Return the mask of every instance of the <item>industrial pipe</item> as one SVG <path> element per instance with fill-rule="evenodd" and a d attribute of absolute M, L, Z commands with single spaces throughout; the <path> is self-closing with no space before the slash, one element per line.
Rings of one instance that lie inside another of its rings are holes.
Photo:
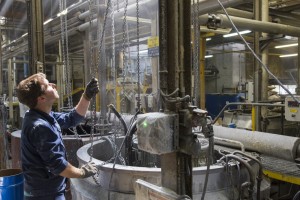
<path fill-rule="evenodd" d="M 248 158 L 249 158 L 257 163 L 258 163 L 259 167 L 259 170 L 257 180 L 257 200 L 260 200 L 260 191 L 261 183 L 263 179 L 263 167 L 261 161 L 260 161 L 252 156 L 249 155 L 243 152 L 239 151 L 234 151 L 232 154 L 234 155 L 239 154 Z"/>
<path fill-rule="evenodd" d="M 231 16 L 231 19 L 236 26 L 241 29 L 249 29 L 255 31 L 269 33 L 279 34 L 283 34 L 291 36 L 299 37 L 300 33 L 300 28 L 288 25 L 279 24 L 270 22 L 263 22 L 255 20 L 250 19 L 246 19 L 238 17 Z M 231 23 L 228 19 L 226 15 L 222 14 L 219 14 L 218 17 L 220 17 L 222 23 L 221 23 L 223 28 L 232 28 L 232 24 Z M 199 21 L 200 25 L 204 25 L 207 23 L 209 15 L 207 14 L 206 14 L 199 17 Z"/>
<path fill-rule="evenodd" d="M 228 139 L 235 140 L 242 142 L 245 146 L 246 150 L 254 151 L 263 154 L 295 162 L 294 161 L 299 155 L 299 150 L 300 138 L 282 135 L 274 134 L 263 132 L 244 130 L 245 129 L 230 128 L 219 126 L 214 125 L 213 127 L 215 136 Z M 237 147 L 232 145 L 230 146 Z"/>
<path fill-rule="evenodd" d="M 215 118 L 212 123 L 213 124 L 215 124 L 218 119 L 229 106 L 237 105 L 252 106 L 265 106 L 272 107 L 270 106 L 279 107 L 283 107 L 286 105 L 282 104 L 278 104 L 262 103 L 243 103 L 237 102 L 234 102 L 226 104 L 220 112 Z"/>
<path fill-rule="evenodd" d="M 198 15 L 201 15 L 213 12 L 221 9 L 221 8 L 217 0 L 212 0 L 208 1 L 204 1 L 199 3 L 199 5 L 195 5 L 192 8 L 192 13 L 197 12 Z M 249 3 L 253 1 L 254 0 L 220 0 L 220 1 L 225 8 L 237 6 L 241 4 Z M 199 6 L 202 9 L 198 10 L 197 11 L 197 7 Z"/>
<path fill-rule="evenodd" d="M 245 166 L 248 171 L 250 179 L 249 194 L 249 198 L 252 199 L 253 199 L 252 195 L 255 182 L 255 178 L 254 178 L 255 176 L 254 171 L 253 171 L 251 166 L 246 161 L 239 157 L 235 155 L 231 154 L 228 154 L 224 156 L 217 161 L 220 162 L 222 160 L 229 158 L 233 159 L 241 163 Z"/>

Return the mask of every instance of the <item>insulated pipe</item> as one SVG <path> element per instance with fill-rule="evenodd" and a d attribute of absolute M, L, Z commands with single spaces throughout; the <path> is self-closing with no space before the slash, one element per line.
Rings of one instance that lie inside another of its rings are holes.
<path fill-rule="evenodd" d="M 299 156 L 299 150 L 300 138 L 287 136 L 255 131 L 251 131 L 240 129 L 223 127 L 214 125 L 213 127 L 214 133 L 216 137 L 224 138 L 232 140 L 236 140 L 242 142 L 245 146 L 246 150 L 255 151 L 260 153 L 278 158 L 281 158 L 287 160 L 292 161 Z M 237 147 L 232 145 L 230 146 Z"/>
<path fill-rule="evenodd" d="M 270 22 L 263 22 L 254 20 L 231 16 L 231 18 L 234 23 L 237 27 L 238 28 L 245 29 L 249 29 L 255 31 L 268 33 L 283 34 L 291 36 L 299 37 L 300 33 L 300 28 L 292 26 L 280 24 L 278 24 Z M 232 28 L 232 25 L 225 14 L 221 14 L 217 16 L 221 18 L 222 23 L 221 23 L 223 28 Z M 208 14 L 206 14 L 199 17 L 199 21 L 200 25 L 204 25 L 207 23 L 208 19 Z"/>
<path fill-rule="evenodd" d="M 300 95 L 300 40 L 298 36 L 298 73 L 297 71 L 298 77 L 297 83 L 296 94 L 299 95 Z"/>
<path fill-rule="evenodd" d="M 268 89 L 269 75 L 265 68 L 262 68 L 262 76 L 261 95 L 263 101 L 269 100 L 268 99 Z M 268 22 L 269 12 L 269 0 L 265 0 L 261 2 L 261 21 L 264 22 Z M 264 65 L 268 66 L 268 63 L 269 59 L 268 58 L 269 54 L 269 50 L 267 45 L 264 49 L 260 49 L 261 51 L 261 59 Z M 263 118 L 267 117 L 268 112 L 268 108 L 266 107 L 262 107 L 261 110 L 261 115 Z M 262 33 L 262 38 L 264 39 L 268 37 L 268 34 L 265 32 Z"/>
<path fill-rule="evenodd" d="M 222 9 L 219 4 L 217 0 L 208 0 L 210 1 L 206 1 L 199 3 L 200 8 L 201 8 L 197 14 L 200 15 L 201 15 L 213 12 Z M 242 4 L 248 3 L 254 1 L 252 0 L 220 0 L 220 1 L 223 5 L 225 8 L 232 7 Z M 197 13 L 197 5 L 194 5 L 192 8 L 192 13 L 196 11 Z"/>

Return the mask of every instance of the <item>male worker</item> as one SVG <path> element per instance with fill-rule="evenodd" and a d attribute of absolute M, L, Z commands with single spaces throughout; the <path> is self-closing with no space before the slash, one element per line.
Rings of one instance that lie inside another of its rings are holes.
<path fill-rule="evenodd" d="M 59 97 L 55 84 L 49 82 L 46 78 L 45 74 L 41 73 L 37 73 L 20 82 L 17 88 L 17 95 L 20 102 L 28 106 L 30 110 L 26 112 L 22 126 L 21 139 L 21 149 L 22 167 L 25 180 L 24 183 L 24 192 L 25 200 L 64 200 L 65 196 L 66 178 L 85 178 L 96 174 L 97 170 L 96 165 L 92 162 L 86 164 L 79 168 L 72 166 L 66 159 L 66 150 L 62 140 L 62 135 L 61 128 L 67 128 L 75 126 L 82 121 L 89 107 L 90 101 L 99 91 L 98 80 L 94 78 L 88 83 L 82 96 L 76 107 L 68 113 L 53 112 L 52 109 L 53 104 Z"/>

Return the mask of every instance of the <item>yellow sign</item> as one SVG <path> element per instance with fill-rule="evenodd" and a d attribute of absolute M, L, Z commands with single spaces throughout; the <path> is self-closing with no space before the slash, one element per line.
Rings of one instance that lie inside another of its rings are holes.
<path fill-rule="evenodd" d="M 148 48 L 152 48 L 160 46 L 159 45 L 159 37 L 157 36 L 152 37 L 148 38 L 147 44 L 148 42 Z"/>

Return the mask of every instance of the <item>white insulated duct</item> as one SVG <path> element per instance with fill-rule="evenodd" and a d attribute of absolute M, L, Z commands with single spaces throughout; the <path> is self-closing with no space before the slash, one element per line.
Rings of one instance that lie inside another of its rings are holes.
<path fill-rule="evenodd" d="M 240 29 L 246 29 L 261 32 L 278 34 L 282 34 L 291 36 L 298 37 L 300 36 L 300 28 L 288 25 L 279 24 L 270 22 L 265 22 L 237 17 L 232 16 L 230 17 L 235 25 Z M 218 15 L 219 16 L 221 20 L 221 26 L 224 28 L 232 28 L 232 25 L 228 19 L 226 15 L 222 14 Z M 208 14 L 206 14 L 199 17 L 199 21 L 200 25 L 204 25 L 207 23 L 208 19 Z"/>
<path fill-rule="evenodd" d="M 238 141 L 244 144 L 246 150 L 254 151 L 263 154 L 278 158 L 281 158 L 286 160 L 293 161 L 299 156 L 299 150 L 300 138 L 268 133 L 264 132 L 252 131 L 234 128 L 230 128 L 219 126 L 214 125 L 213 128 L 215 137 L 218 137 Z M 241 148 L 238 145 L 237 148 Z"/>

